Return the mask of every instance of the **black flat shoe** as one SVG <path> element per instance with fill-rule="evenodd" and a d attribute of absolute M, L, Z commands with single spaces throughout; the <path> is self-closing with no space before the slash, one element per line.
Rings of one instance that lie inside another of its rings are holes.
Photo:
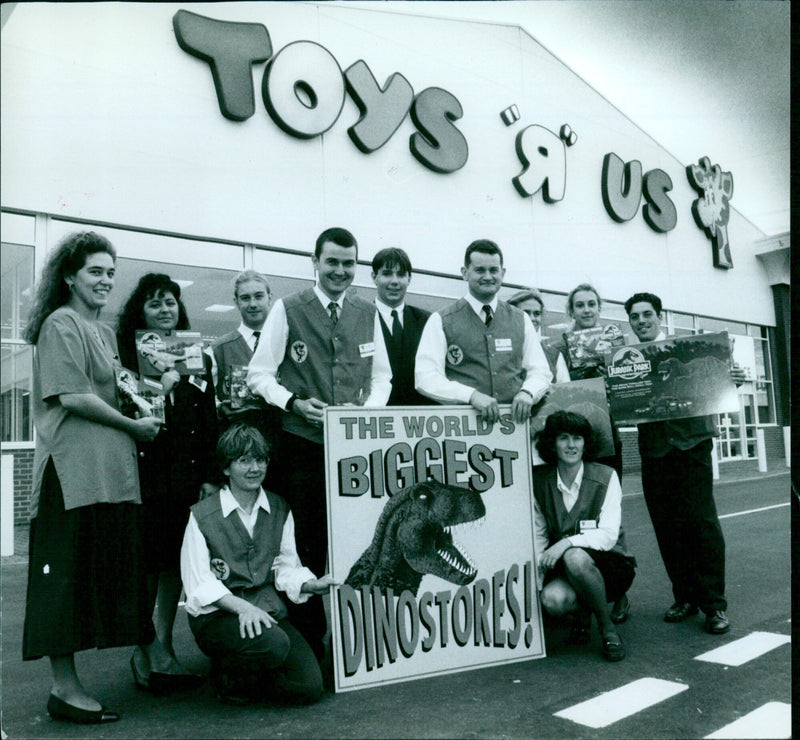
<path fill-rule="evenodd" d="M 68 703 L 51 693 L 48 700 L 47 709 L 49 715 L 54 719 L 65 721 L 77 724 L 101 724 L 115 722 L 120 719 L 120 715 L 101 706 L 100 710 L 88 710 L 77 707 Z"/>
<path fill-rule="evenodd" d="M 630 611 L 630 602 L 626 594 L 621 599 L 616 602 L 610 614 L 611 621 L 615 624 L 620 624 L 625 622 L 628 618 Z"/>
<path fill-rule="evenodd" d="M 625 649 L 620 637 L 614 638 L 603 638 L 601 645 L 601 654 L 607 661 L 616 662 L 625 658 Z"/>
<path fill-rule="evenodd" d="M 697 605 L 686 602 L 686 603 L 675 602 L 664 614 L 664 622 L 674 623 L 681 622 L 698 613 L 698 609 Z"/>

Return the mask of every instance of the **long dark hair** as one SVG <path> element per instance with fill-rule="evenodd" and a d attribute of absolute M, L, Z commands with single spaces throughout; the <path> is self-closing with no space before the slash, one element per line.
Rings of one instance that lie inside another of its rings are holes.
<path fill-rule="evenodd" d="M 158 273 L 147 273 L 142 277 L 125 303 L 119 317 L 117 336 L 121 362 L 125 367 L 136 370 L 137 365 L 135 339 L 135 331 L 145 329 L 144 305 L 149 300 L 161 294 L 171 293 L 177 301 L 179 310 L 178 319 L 176 329 L 183 330 L 190 329 L 189 319 L 184 305 L 180 297 L 181 293 L 180 286 L 167 275 Z"/>
<path fill-rule="evenodd" d="M 108 239 L 95 232 L 75 232 L 64 237 L 49 257 L 42 271 L 31 311 L 22 337 L 33 345 L 37 343 L 42 324 L 49 315 L 58 308 L 68 302 L 71 294 L 65 278 L 76 274 L 85 264 L 89 255 L 102 252 L 108 253 L 116 263 L 116 251 Z"/>

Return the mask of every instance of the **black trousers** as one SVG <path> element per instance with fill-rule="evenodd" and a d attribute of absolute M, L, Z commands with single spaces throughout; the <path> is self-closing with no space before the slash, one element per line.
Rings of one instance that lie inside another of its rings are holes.
<path fill-rule="evenodd" d="M 644 495 L 665 567 L 672 584 L 675 602 L 697 604 L 705 612 L 728 608 L 725 596 L 725 544 L 713 496 L 713 480 L 711 456 L 712 440 L 705 440 L 689 450 L 672 449 L 663 457 L 642 457 L 642 479 Z"/>
<path fill-rule="evenodd" d="M 283 431 L 269 466 L 265 486 L 285 499 L 291 508 L 295 525 L 295 536 L 298 554 L 302 563 L 319 577 L 325 573 L 328 541 L 324 449 L 323 445 Z M 304 604 L 287 603 L 290 620 L 308 642 L 319 659 L 324 655 L 324 639 L 327 627 L 322 599 L 313 598 Z"/>

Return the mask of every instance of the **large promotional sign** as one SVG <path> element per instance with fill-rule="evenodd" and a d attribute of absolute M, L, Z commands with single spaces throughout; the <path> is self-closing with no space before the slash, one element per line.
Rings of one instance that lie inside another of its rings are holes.
<path fill-rule="evenodd" d="M 370 408 L 346 407 L 326 408 L 325 441 L 329 534 L 329 567 L 338 586 L 333 589 L 331 616 L 336 691 L 350 690 L 545 656 L 533 552 L 533 505 L 528 425 L 516 424 L 505 406 L 498 424 L 481 421 L 471 406 L 425 407 Z"/>
<path fill-rule="evenodd" d="M 684 418 L 712 414 L 738 411 L 739 405 L 735 384 L 730 376 L 731 362 L 731 342 L 726 332 L 680 337 L 623 347 L 606 355 L 608 397 L 611 413 L 617 423 L 627 424 Z"/>

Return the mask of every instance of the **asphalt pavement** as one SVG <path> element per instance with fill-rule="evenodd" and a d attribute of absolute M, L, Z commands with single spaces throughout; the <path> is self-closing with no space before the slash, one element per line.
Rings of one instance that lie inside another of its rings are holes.
<path fill-rule="evenodd" d="M 790 518 L 790 481 L 788 472 L 726 474 L 715 484 L 716 500 L 727 545 L 727 593 L 732 630 L 721 637 L 705 634 L 701 615 L 680 624 L 665 624 L 661 615 L 673 599 L 645 507 L 638 476 L 630 475 L 623 482 L 623 516 L 629 548 L 640 564 L 630 593 L 632 615 L 620 629 L 628 654 L 620 663 L 607 663 L 599 656 L 597 627 L 593 625 L 590 646 L 569 646 L 564 625 L 546 625 L 546 658 L 338 694 L 327 693 L 317 705 L 298 708 L 266 706 L 234 707 L 217 703 L 208 684 L 195 692 L 157 698 L 136 690 L 128 666 L 130 648 L 84 652 L 75 657 L 87 690 L 123 716 L 119 723 L 92 727 L 69 725 L 49 719 L 45 707 L 51 679 L 47 660 L 22 663 L 20 651 L 26 587 L 25 527 L 18 527 L 18 553 L 2 560 L 2 728 L 9 738 L 482 738 L 690 738 L 711 736 L 788 737 L 788 707 L 791 703 L 791 574 Z M 188 668 L 205 673 L 209 663 L 195 646 L 184 616 L 179 614 L 175 634 L 176 651 Z M 754 734 L 737 735 L 737 722 L 755 722 Z M 733 645 L 725 656 L 697 659 L 715 648 Z"/>

